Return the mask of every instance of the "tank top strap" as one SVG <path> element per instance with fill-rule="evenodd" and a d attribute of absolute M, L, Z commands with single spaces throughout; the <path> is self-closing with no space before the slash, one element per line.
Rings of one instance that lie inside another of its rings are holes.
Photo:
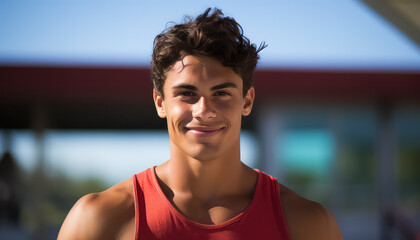
<path fill-rule="evenodd" d="M 135 203 L 135 240 L 140 239 L 140 235 L 142 236 L 146 234 L 151 235 L 151 230 L 147 226 L 147 218 L 146 214 L 148 209 L 155 209 L 161 206 L 159 201 L 153 201 L 156 200 L 161 200 L 158 192 L 156 189 L 155 182 L 154 171 L 154 167 L 133 175 L 133 183 Z"/>
<path fill-rule="evenodd" d="M 137 176 L 139 174 L 134 174 L 133 177 L 133 187 L 134 191 L 135 209 L 135 240 L 139 239 L 139 229 L 138 227 L 140 222 L 139 218 L 140 218 L 139 214 L 141 211 L 140 207 L 143 206 L 144 206 L 144 197 L 143 192 L 139 184 Z M 143 200 L 141 203 L 140 201 L 143 199 Z"/>
<path fill-rule="evenodd" d="M 259 174 L 262 179 L 263 184 L 262 184 L 265 189 L 263 189 L 263 193 L 270 194 L 270 196 L 265 196 L 271 199 L 271 203 L 273 207 L 274 210 L 275 208 L 275 216 L 277 220 L 277 222 L 281 224 L 284 230 L 287 237 L 286 239 L 290 239 L 290 237 L 286 220 L 284 212 L 284 210 L 281 197 L 281 192 L 280 190 L 281 186 L 277 180 L 276 178 L 261 171 L 256 169 L 259 173 Z"/>

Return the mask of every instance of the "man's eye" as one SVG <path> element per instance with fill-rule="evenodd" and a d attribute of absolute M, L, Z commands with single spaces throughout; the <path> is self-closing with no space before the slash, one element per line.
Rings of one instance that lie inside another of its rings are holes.
<path fill-rule="evenodd" d="M 179 95 L 184 96 L 194 96 L 195 95 L 194 92 L 188 91 L 183 91 L 185 92 L 180 92 Z"/>
<path fill-rule="evenodd" d="M 214 94 L 217 96 L 230 96 L 231 94 L 229 92 L 223 91 L 218 91 Z"/>

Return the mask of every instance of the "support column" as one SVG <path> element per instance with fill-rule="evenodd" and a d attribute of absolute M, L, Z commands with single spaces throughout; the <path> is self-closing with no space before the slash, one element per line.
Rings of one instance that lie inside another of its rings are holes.
<path fill-rule="evenodd" d="M 268 107 L 263 109 L 258 120 L 258 130 L 260 142 L 259 146 L 260 152 L 261 163 L 259 165 L 264 171 L 271 175 L 276 177 L 280 181 L 282 181 L 282 177 L 281 170 L 277 161 L 276 150 L 276 143 L 278 139 L 279 134 L 281 134 L 281 125 L 278 112 L 273 108 Z"/>
<path fill-rule="evenodd" d="M 46 200 L 45 181 L 46 183 L 45 174 L 45 132 L 47 128 L 47 110 L 45 104 L 37 104 L 33 110 L 32 121 L 32 128 L 34 132 L 35 137 L 36 151 L 36 158 L 37 164 L 32 178 L 33 192 L 31 195 L 33 198 L 34 215 L 37 220 L 35 228 L 34 239 L 36 240 L 47 239 L 45 216 L 43 209 Z"/>
<path fill-rule="evenodd" d="M 378 107 L 378 141 L 377 139 L 378 147 L 378 159 L 379 195 L 379 200 L 381 229 L 380 235 L 383 240 L 391 239 L 392 231 L 392 227 L 387 216 L 390 211 L 393 211 L 395 204 L 397 192 L 396 169 L 395 149 L 396 149 L 394 117 L 394 106 L 386 102 L 380 104 Z"/>

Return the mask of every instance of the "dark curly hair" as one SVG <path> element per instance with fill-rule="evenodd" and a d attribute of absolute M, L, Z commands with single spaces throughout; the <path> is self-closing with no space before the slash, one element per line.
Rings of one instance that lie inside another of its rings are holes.
<path fill-rule="evenodd" d="M 209 8 L 195 19 L 186 16 L 185 23 L 172 26 L 155 37 L 152 58 L 152 79 L 154 87 L 163 98 L 163 87 L 166 77 L 166 73 L 170 70 L 174 63 L 187 55 L 202 55 L 210 57 L 217 60 L 223 65 L 231 68 L 236 74 L 240 75 L 243 81 L 243 91 L 244 97 L 252 84 L 252 76 L 257 64 L 259 57 L 258 53 L 267 46 L 264 42 L 258 47 L 250 42 L 243 34 L 243 29 L 233 18 L 225 17 L 220 9 L 215 8 L 211 15 L 209 15 L 211 8 Z"/>

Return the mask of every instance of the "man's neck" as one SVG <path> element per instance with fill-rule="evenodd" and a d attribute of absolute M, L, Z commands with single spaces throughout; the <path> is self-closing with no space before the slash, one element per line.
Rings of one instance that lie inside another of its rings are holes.
<path fill-rule="evenodd" d="M 240 150 L 239 145 L 233 147 L 230 151 L 222 156 L 209 160 L 202 160 L 194 159 L 178 149 L 171 148 L 171 159 L 165 163 L 156 168 L 156 173 L 159 179 L 165 183 L 175 194 L 189 194 L 200 199 L 212 201 L 215 198 L 222 198 L 231 195 L 238 195 L 249 191 L 250 186 L 253 187 L 256 177 L 256 173 L 240 161 Z"/>

